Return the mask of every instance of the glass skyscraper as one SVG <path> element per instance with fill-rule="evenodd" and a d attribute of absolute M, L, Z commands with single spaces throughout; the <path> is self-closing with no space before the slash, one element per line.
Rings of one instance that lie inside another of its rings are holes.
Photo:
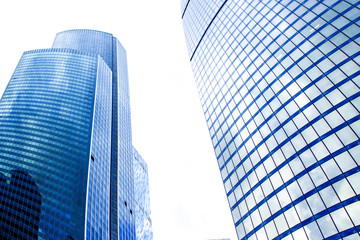
<path fill-rule="evenodd" d="M 151 212 L 150 207 L 150 201 L 149 182 L 148 169 L 147 164 L 135 148 L 133 148 L 134 152 L 133 170 L 134 174 L 134 184 L 135 192 L 134 190 L 135 200 L 134 202 L 135 206 L 135 220 L 136 232 L 137 240 L 153 240 L 152 226 L 152 222 L 150 216 Z"/>
<path fill-rule="evenodd" d="M 57 34 L 52 48 L 25 52 L 21 58 L 0 101 L 0 239 L 136 239 L 134 204 L 133 154 L 126 55 L 124 48 L 112 34 L 91 30 L 71 30 Z"/>
<path fill-rule="evenodd" d="M 360 0 L 264 0 L 182 0 L 181 12 L 188 51 L 205 117 L 213 144 L 236 230 L 239 239 L 359 239 L 360 225 L 360 139 L 360 91 Z"/>

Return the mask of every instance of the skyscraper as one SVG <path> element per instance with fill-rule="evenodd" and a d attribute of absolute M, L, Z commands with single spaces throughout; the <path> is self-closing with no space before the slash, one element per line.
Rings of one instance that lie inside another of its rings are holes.
<path fill-rule="evenodd" d="M 119 41 L 111 34 L 99 31 L 87 30 L 69 30 L 57 34 L 52 47 L 55 48 L 67 48 L 74 49 L 86 52 L 91 52 L 100 55 L 111 69 L 112 76 L 112 104 L 111 137 L 110 198 L 110 217 L 111 239 L 129 239 L 133 239 L 135 235 L 135 227 L 134 218 L 131 209 L 134 209 L 133 200 L 134 202 L 133 169 L 132 171 L 133 154 L 130 108 L 130 102 L 128 80 L 126 54 L 125 50 Z M 122 205 L 125 201 L 129 204 L 128 209 Z"/>
<path fill-rule="evenodd" d="M 239 239 L 320 239 L 359 238 L 360 226 L 360 166 L 360 120 L 360 91 L 360 38 L 360 18 L 359 1 L 335 0 L 314 1 L 250 0 L 182 0 L 181 6 L 185 37 L 200 99 L 213 144 L 236 230 Z"/>
<path fill-rule="evenodd" d="M 7 239 L 135 239 L 133 168 L 133 149 L 132 144 L 126 54 L 119 41 L 109 33 L 90 30 L 71 30 L 57 34 L 52 48 L 25 52 L 20 60 L 0 102 L 0 188 L 0 237 Z M 124 200 L 128 206 L 124 207 Z"/>
<path fill-rule="evenodd" d="M 134 147 L 134 160 L 133 164 L 134 178 L 134 189 L 135 187 L 134 195 L 135 195 L 134 199 L 135 209 L 135 217 L 136 235 L 138 240 L 153 240 L 152 226 L 152 222 L 150 216 L 151 212 L 150 207 L 149 179 L 148 173 L 148 169 L 147 164 Z"/>

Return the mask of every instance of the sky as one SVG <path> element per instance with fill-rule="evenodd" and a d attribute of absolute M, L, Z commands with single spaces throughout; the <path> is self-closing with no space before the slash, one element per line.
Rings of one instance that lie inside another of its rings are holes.
<path fill-rule="evenodd" d="M 93 29 L 111 33 L 120 40 L 127 52 L 132 118 L 133 144 L 148 164 L 150 185 L 150 196 L 154 236 L 154 240 L 178 240 L 237 239 L 220 174 L 197 93 L 183 34 L 180 9 L 180 0 L 54 0 L 13 0 L 0 2 L 0 24 L 1 28 L 0 49 L 0 94 L 2 94 L 23 52 L 29 50 L 43 48 L 50 48 L 57 32 L 72 29 Z"/>

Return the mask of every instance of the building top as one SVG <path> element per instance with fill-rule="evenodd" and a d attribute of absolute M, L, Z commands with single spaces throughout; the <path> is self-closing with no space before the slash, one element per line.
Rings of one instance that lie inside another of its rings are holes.
<path fill-rule="evenodd" d="M 73 49 L 63 48 L 48 48 L 46 49 L 38 49 L 26 51 L 23 53 L 24 55 L 29 54 L 47 52 L 55 52 L 70 53 L 83 55 L 95 57 L 98 56 L 97 54 L 88 52 L 81 51 Z"/>
<path fill-rule="evenodd" d="M 57 33 L 57 35 L 60 34 L 75 32 L 79 32 L 90 33 L 90 34 L 92 33 L 101 34 L 108 35 L 113 37 L 113 34 L 106 32 L 97 30 L 89 29 L 72 29 L 63 31 Z"/>

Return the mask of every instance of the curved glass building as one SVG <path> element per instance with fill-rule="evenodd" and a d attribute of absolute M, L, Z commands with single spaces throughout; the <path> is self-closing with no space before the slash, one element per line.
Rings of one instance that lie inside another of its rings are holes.
<path fill-rule="evenodd" d="M 236 230 L 239 239 L 359 239 L 360 225 L 360 139 L 360 91 L 360 1 L 356 0 L 303 0 L 299 1 L 271 0 L 260 1 L 256 0 L 182 0 L 181 11 L 187 46 L 201 102 L 220 170 Z"/>
<path fill-rule="evenodd" d="M 133 161 L 126 55 L 125 51 L 118 40 L 110 34 L 92 30 L 70 30 L 58 34 L 51 49 L 44 49 L 29 51 L 24 53 L 0 101 L 0 239 L 42 239 L 46 240 L 103 239 L 136 239 L 134 212 Z"/>
<path fill-rule="evenodd" d="M 22 57 L 2 97 L 0 104 L 0 169 L 5 187 L 1 189 L 1 199 L 3 211 L 1 214 L 0 229 L 2 239 L 84 239 L 86 209 L 95 203 L 109 205 L 109 199 L 106 193 L 110 187 L 109 176 L 110 135 L 111 97 L 111 72 L 104 61 L 96 55 L 67 49 L 46 49 L 25 52 Z M 109 225 L 108 208 L 98 209 L 97 214 L 102 218 L 98 222 L 88 224 L 103 236 L 108 236 L 106 226 Z M 96 187 L 102 190 L 96 197 L 86 193 L 95 186 L 94 182 L 103 179 Z M 89 175 L 95 170 L 105 174 L 102 176 Z M 96 159 L 97 164 L 89 159 Z M 16 178 L 18 183 L 13 183 Z"/>

